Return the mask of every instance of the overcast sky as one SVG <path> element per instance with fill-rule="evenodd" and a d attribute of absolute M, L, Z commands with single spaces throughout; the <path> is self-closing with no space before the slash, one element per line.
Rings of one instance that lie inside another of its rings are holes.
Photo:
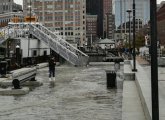
<path fill-rule="evenodd" d="M 161 1 L 165 1 L 165 0 L 157 0 L 158 5 Z"/>
<path fill-rule="evenodd" d="M 14 2 L 18 4 L 23 5 L 23 0 L 14 0 Z"/>
<path fill-rule="evenodd" d="M 15 3 L 23 5 L 23 0 L 14 0 L 15 2 Z M 165 0 L 157 0 L 158 5 L 161 1 L 165 1 Z"/>

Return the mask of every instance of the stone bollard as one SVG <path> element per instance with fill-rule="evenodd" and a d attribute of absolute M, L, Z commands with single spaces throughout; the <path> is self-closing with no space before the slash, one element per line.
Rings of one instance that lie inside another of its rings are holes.
<path fill-rule="evenodd" d="M 0 71 L 1 77 L 6 77 L 7 69 L 7 61 L 1 61 L 0 64 Z"/>
<path fill-rule="evenodd" d="M 115 71 L 118 71 L 120 68 L 120 63 L 121 62 L 118 61 L 114 62 L 114 67 Z"/>
<path fill-rule="evenodd" d="M 116 86 L 116 72 L 111 70 L 112 71 L 108 70 L 106 71 L 107 83 L 107 88 L 115 88 Z"/>
<path fill-rule="evenodd" d="M 20 85 L 20 81 L 18 79 L 14 79 L 12 82 L 12 83 L 14 87 L 14 89 L 21 89 Z"/>
<path fill-rule="evenodd" d="M 6 59 L 7 63 L 7 73 L 9 73 L 11 65 L 11 59 Z"/>

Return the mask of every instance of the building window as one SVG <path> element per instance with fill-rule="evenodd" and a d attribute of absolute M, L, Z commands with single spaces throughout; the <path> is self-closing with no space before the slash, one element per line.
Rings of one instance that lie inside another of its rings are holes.
<path fill-rule="evenodd" d="M 37 50 L 33 50 L 33 56 L 37 56 Z"/>
<path fill-rule="evenodd" d="M 45 57 L 47 55 L 47 51 L 45 49 L 43 54 L 44 54 Z"/>

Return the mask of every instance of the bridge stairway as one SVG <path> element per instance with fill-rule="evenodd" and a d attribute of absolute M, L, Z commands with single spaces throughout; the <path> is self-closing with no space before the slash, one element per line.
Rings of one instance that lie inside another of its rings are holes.
<path fill-rule="evenodd" d="M 28 32 L 47 45 L 54 51 L 57 53 L 66 60 L 72 64 L 78 66 L 83 66 L 88 64 L 89 60 L 89 56 L 84 53 L 75 47 L 71 44 L 69 43 L 59 35 L 56 33 L 55 33 L 48 29 L 44 26 L 40 24 L 28 24 L 28 29 L 26 28 L 22 28 L 18 26 L 24 25 L 22 23 L 18 24 L 17 22 L 17 28 L 12 27 L 10 26 L 6 27 L 1 30 L 0 40 L 0 44 L 1 44 L 10 37 L 11 38 L 15 38 L 21 35 L 25 37 L 25 34 Z"/>

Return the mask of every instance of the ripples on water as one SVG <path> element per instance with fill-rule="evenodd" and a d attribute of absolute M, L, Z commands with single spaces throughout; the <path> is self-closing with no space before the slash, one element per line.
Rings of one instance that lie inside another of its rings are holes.
<path fill-rule="evenodd" d="M 48 80 L 48 72 L 47 68 L 42 69 L 38 71 L 37 80 L 41 81 L 45 84 L 43 86 L 33 89 L 29 94 L 21 96 L 0 96 L 0 120 L 121 120 L 122 84 L 122 80 L 119 78 L 117 78 L 118 82 L 118 89 L 106 89 L 106 76 L 105 69 L 112 67 L 108 65 L 109 66 L 93 66 L 86 68 L 87 67 L 82 68 L 65 66 L 61 66 L 57 67 L 56 72 L 56 85 L 54 88 L 49 85 Z"/>

